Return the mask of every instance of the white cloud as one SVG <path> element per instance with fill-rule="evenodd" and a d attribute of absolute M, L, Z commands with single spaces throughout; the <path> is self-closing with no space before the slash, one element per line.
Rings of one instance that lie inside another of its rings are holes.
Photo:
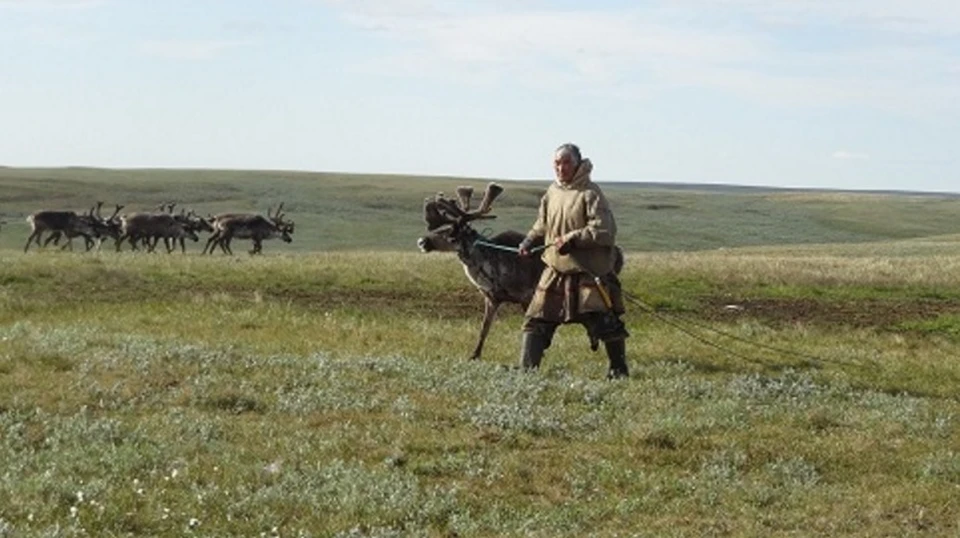
<path fill-rule="evenodd" d="M 6 36 L 8 41 L 14 41 L 21 45 L 28 43 L 50 47 L 76 47 L 95 42 L 98 37 L 90 33 L 51 24 L 40 24 L 25 27 L 12 32 Z"/>
<path fill-rule="evenodd" d="M 213 59 L 232 49 L 248 45 L 249 41 L 235 40 L 154 40 L 142 42 L 140 46 L 140 51 L 147 55 L 165 58 L 200 61 Z"/>
<path fill-rule="evenodd" d="M 776 0 L 681 0 L 677 4 L 699 10 L 733 11 L 752 16 L 769 23 L 793 25 L 813 23 L 863 26 L 894 32 L 917 33 L 935 33 L 945 35 L 954 35 L 960 23 L 960 3 L 946 0 Z"/>
<path fill-rule="evenodd" d="M 846 151 L 848 150 L 838 150 L 833 153 L 832 156 L 834 159 L 843 160 L 867 160 L 871 157 L 865 153 Z"/>
<path fill-rule="evenodd" d="M 721 91 L 774 104 L 824 106 L 863 106 L 913 114 L 936 114 L 947 109 L 958 113 L 951 71 L 956 65 L 955 52 L 936 41 L 940 31 L 960 26 L 960 3 L 920 0 L 905 5 L 898 0 L 762 0 L 680 0 L 644 8 L 585 7 L 574 11 L 529 7 L 533 2 L 491 8 L 489 3 L 462 1 L 397 0 L 393 2 L 328 0 L 349 23 L 395 43 L 392 53 L 369 60 L 364 69 L 411 76 L 541 86 L 544 80 L 561 82 L 564 91 L 599 92 L 621 96 L 692 87 Z M 832 24 L 844 29 L 870 25 L 870 37 L 838 50 L 792 48 L 773 25 L 805 26 L 813 34 L 820 24 Z M 905 32 L 926 32 L 926 39 L 907 40 L 898 38 Z"/>

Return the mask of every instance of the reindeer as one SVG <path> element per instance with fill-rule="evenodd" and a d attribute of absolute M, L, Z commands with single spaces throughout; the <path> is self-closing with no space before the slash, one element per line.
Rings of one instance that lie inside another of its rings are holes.
<path fill-rule="evenodd" d="M 416 241 L 421 252 L 442 251 L 456 251 L 467 277 L 484 298 L 484 313 L 479 336 L 470 357 L 471 361 L 479 359 L 494 318 L 503 302 L 519 304 L 524 311 L 528 307 L 545 266 L 539 255 L 520 257 L 515 251 L 526 235 L 510 229 L 489 238 L 483 236 L 469 224 L 476 220 L 497 218 L 490 214 L 493 202 L 504 189 L 495 183 L 489 183 L 478 209 L 470 210 L 470 201 L 474 189 L 470 187 L 457 187 L 457 199 L 447 198 L 441 193 L 424 201 L 424 218 L 429 232 Z M 618 248 L 615 270 L 618 274 L 623 264 L 623 252 Z M 534 250 L 543 249 L 542 238 L 530 246 Z M 591 338 L 591 348 L 596 349 L 599 343 Z"/>
<path fill-rule="evenodd" d="M 515 252 L 479 244 L 478 240 L 509 248 L 516 249 L 525 236 L 520 232 L 509 230 L 489 238 L 484 237 L 471 226 L 471 221 L 496 218 L 489 214 L 494 200 L 504 190 L 498 184 L 489 183 L 478 209 L 470 210 L 470 199 L 474 190 L 470 187 L 459 187 L 457 191 L 458 199 L 454 200 L 439 194 L 433 199 L 426 199 L 424 205 L 424 219 L 427 225 L 428 235 L 420 237 L 417 242 L 419 249 L 424 252 L 452 250 L 456 252 L 468 279 L 480 292 L 484 299 L 484 313 L 479 336 L 470 359 L 475 360 L 480 358 L 484 344 L 496 314 L 503 303 L 515 303 L 526 309 L 530 302 L 545 265 L 539 256 L 520 257 Z"/>
<path fill-rule="evenodd" d="M 120 217 L 122 234 L 116 241 L 116 250 L 120 251 L 124 239 L 130 243 L 132 250 L 137 250 L 137 243 L 145 238 L 179 239 L 185 237 L 195 242 L 200 239 L 195 232 L 186 228 L 172 215 L 165 213 L 136 213 Z M 158 241 L 155 241 L 147 247 L 148 252 L 153 252 Z M 167 243 L 167 251 L 171 253 L 174 247 Z"/>
<path fill-rule="evenodd" d="M 93 233 L 89 234 L 81 232 L 56 230 L 43 242 L 44 248 L 52 242 L 57 246 L 61 237 L 65 235 L 70 239 L 79 235 L 84 238 L 86 248 L 89 252 L 95 243 L 99 252 L 104 238 L 109 237 L 115 240 L 120 236 L 120 221 L 117 215 L 124 206 L 117 203 L 114 214 L 105 220 L 100 212 L 104 202 L 98 201 L 96 206 L 87 214 L 79 217 L 89 222 Z"/>
<path fill-rule="evenodd" d="M 209 220 L 199 216 L 192 210 L 188 212 L 182 208 L 179 214 L 174 214 L 175 202 L 161 204 L 158 208 L 161 213 L 165 213 L 173 216 L 176 221 L 180 223 L 185 230 L 190 231 L 196 234 L 203 231 L 214 232 L 213 228 Z M 190 236 L 185 235 L 178 238 L 162 237 L 166 248 L 170 252 L 175 249 L 178 242 L 181 248 L 181 252 L 185 254 L 185 239 Z M 144 245 L 152 252 L 161 238 L 160 236 L 144 237 Z"/>
<path fill-rule="evenodd" d="M 210 255 L 218 245 L 225 254 L 233 255 L 230 243 L 235 238 L 253 240 L 253 249 L 248 252 L 252 255 L 262 253 L 262 241 L 278 237 L 286 243 L 292 242 L 292 234 L 294 230 L 294 223 L 283 219 L 282 202 L 272 216 L 269 208 L 267 212 L 267 218 L 257 214 L 223 214 L 214 216 L 211 223 L 214 231 L 204 248 L 203 254 L 209 250 Z"/>
<path fill-rule="evenodd" d="M 186 213 L 182 211 L 180 215 L 174 217 L 182 224 L 185 229 L 197 234 L 201 232 L 214 232 L 212 220 L 198 215 L 192 210 Z M 174 244 L 179 241 L 182 252 L 185 252 L 184 238 L 182 237 L 178 240 L 174 240 Z"/>
<path fill-rule="evenodd" d="M 81 235 L 91 237 L 94 233 L 94 212 L 92 208 L 88 214 L 78 214 L 73 211 L 42 210 L 29 215 L 26 220 L 32 228 L 24 248 L 26 253 L 33 241 L 39 247 L 44 247 L 39 240 L 44 232 L 60 233 L 67 237 L 67 244 L 63 247 L 72 250 L 72 238 Z"/>

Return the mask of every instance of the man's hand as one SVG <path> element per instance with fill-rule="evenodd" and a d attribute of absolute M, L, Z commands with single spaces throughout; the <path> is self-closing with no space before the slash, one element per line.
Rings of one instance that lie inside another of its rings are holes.
<path fill-rule="evenodd" d="M 532 242 L 528 239 L 524 239 L 518 247 L 518 256 L 525 257 L 530 255 L 529 249 Z"/>
<path fill-rule="evenodd" d="M 556 239 L 554 244 L 559 254 L 564 255 L 568 254 L 572 248 L 572 241 L 566 241 L 561 237 Z"/>

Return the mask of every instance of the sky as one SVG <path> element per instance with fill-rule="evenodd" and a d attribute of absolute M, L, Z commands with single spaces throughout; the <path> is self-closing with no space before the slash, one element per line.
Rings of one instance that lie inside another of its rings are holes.
<path fill-rule="evenodd" d="M 559 144 L 574 141 L 593 162 L 595 182 L 644 181 L 838 189 L 960 192 L 960 2 L 954 0 L 197 0 L 0 0 L 0 165 L 259 169 L 440 175 L 532 180 L 552 178 L 551 155 Z"/>

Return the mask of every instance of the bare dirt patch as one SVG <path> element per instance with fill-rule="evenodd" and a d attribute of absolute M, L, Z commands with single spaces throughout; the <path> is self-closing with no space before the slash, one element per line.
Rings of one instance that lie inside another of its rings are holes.
<path fill-rule="evenodd" d="M 902 329 L 903 323 L 935 319 L 944 314 L 960 314 L 960 300 L 950 299 L 943 300 L 915 298 L 847 300 L 848 301 L 784 298 L 753 298 L 737 299 L 713 296 L 700 298 L 698 310 L 686 311 L 683 315 L 707 321 L 734 323 L 752 319 L 768 325 L 784 325 L 803 324 L 860 328 Z M 334 309 L 354 309 L 373 312 L 455 319 L 481 319 L 483 312 L 483 299 L 477 291 L 471 288 L 445 290 L 441 293 L 426 293 L 405 289 L 344 289 L 302 290 L 285 289 L 261 290 L 263 297 L 274 301 L 286 301 L 318 311 Z M 504 304 L 500 315 L 507 315 L 521 312 L 518 305 Z M 250 289 L 236 290 L 222 290 L 244 296 Z"/>
<path fill-rule="evenodd" d="M 754 319 L 773 324 L 796 324 L 835 325 L 861 328 L 866 327 L 891 328 L 906 322 L 934 319 L 944 314 L 960 314 L 960 300 L 906 299 L 841 301 L 820 301 L 813 299 L 770 298 L 733 300 L 729 298 L 710 297 L 702 301 L 704 308 L 697 314 L 708 320 L 733 322 L 744 319 Z"/>
<path fill-rule="evenodd" d="M 350 288 L 316 292 L 312 291 L 302 291 L 266 292 L 264 295 L 276 300 L 288 300 L 315 310 L 351 308 L 377 312 L 385 312 L 427 316 L 443 318 L 481 318 L 484 310 L 484 300 L 478 291 L 470 289 L 445 291 L 442 293 L 430 294 L 401 289 L 389 290 L 361 290 Z M 515 305 L 502 305 L 504 315 L 520 307 Z"/>

